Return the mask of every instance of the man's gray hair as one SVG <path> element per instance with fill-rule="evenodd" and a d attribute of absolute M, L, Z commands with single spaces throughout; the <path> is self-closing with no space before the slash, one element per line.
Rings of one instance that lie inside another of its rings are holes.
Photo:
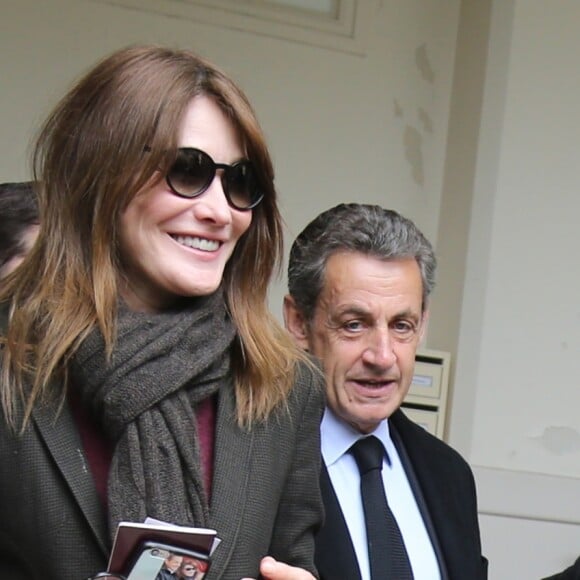
<path fill-rule="evenodd" d="M 312 321 L 320 292 L 324 288 L 326 264 L 329 258 L 336 252 L 349 252 L 360 253 L 382 260 L 415 259 L 419 267 L 422 281 L 422 306 L 424 311 L 435 283 L 436 258 L 431 244 L 413 222 L 394 211 L 375 205 L 351 203 L 341 204 L 323 212 L 306 226 L 293 243 L 289 256 L 288 277 L 289 293 L 307 321 Z"/>

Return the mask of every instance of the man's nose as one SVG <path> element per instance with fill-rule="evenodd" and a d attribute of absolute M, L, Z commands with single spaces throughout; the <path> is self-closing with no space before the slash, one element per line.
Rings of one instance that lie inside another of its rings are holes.
<path fill-rule="evenodd" d="M 368 343 L 363 354 L 363 359 L 366 364 L 381 368 L 387 368 L 393 365 L 396 360 L 396 357 L 393 349 L 394 343 L 392 339 L 388 328 L 375 329 L 370 335 Z"/>

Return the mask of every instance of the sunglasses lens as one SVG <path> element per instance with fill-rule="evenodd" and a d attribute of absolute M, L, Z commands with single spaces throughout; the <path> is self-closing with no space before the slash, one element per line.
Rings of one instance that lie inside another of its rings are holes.
<path fill-rule="evenodd" d="M 249 161 L 242 161 L 228 168 L 225 173 L 224 178 L 224 188 L 228 195 L 231 204 L 238 209 L 248 209 L 255 206 L 261 199 L 253 166 Z"/>
<path fill-rule="evenodd" d="M 185 197 L 194 197 L 206 190 L 214 176 L 214 165 L 212 160 L 207 154 L 202 151 L 194 149 L 180 149 L 176 160 L 170 169 L 167 176 L 167 180 L 169 184 L 176 193 Z"/>
<path fill-rule="evenodd" d="M 181 196 L 191 198 L 202 194 L 210 185 L 215 176 L 216 166 L 211 157 L 206 153 L 200 150 L 192 148 L 181 148 L 178 152 L 177 158 L 169 170 L 166 179 L 173 192 Z M 231 165 L 216 165 L 223 170 L 222 182 L 223 188 L 230 205 L 239 210 L 253 209 L 260 202 L 263 196 L 258 187 L 258 182 L 253 165 L 250 161 L 245 160 Z"/>

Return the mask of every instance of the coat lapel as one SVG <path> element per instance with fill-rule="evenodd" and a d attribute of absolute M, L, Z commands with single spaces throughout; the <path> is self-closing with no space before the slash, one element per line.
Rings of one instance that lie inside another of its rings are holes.
<path fill-rule="evenodd" d="M 53 404 L 33 411 L 33 419 L 38 429 L 39 435 L 44 441 L 47 448 L 87 521 L 104 556 L 108 558 L 109 552 L 109 542 L 107 526 L 103 509 L 97 494 L 93 478 L 75 425 L 67 406 L 65 405 L 60 412 Z"/>
<path fill-rule="evenodd" d="M 416 474 L 418 485 L 423 494 L 428 512 L 433 523 L 447 569 L 447 578 L 487 578 L 487 561 L 482 557 L 478 522 L 475 483 L 469 466 L 456 452 L 431 436 L 398 411 L 392 418 L 400 435 Z"/>
<path fill-rule="evenodd" d="M 220 579 L 235 549 L 244 549 L 236 544 L 246 505 L 246 492 L 251 474 L 248 468 L 253 444 L 253 432 L 241 429 L 237 424 L 234 394 L 232 388 L 220 390 L 215 435 L 215 451 L 212 496 L 220 501 L 211 502 L 210 511 L 210 526 L 216 530 L 222 543 L 216 550 L 212 560 L 212 575 Z M 232 481 L 237 483 L 232 486 Z"/>
<path fill-rule="evenodd" d="M 433 521 L 432 516 L 427 506 L 422 487 L 417 476 L 417 471 L 422 472 L 424 462 L 419 459 L 414 461 L 410 458 L 406 448 L 409 446 L 413 449 L 413 432 L 405 430 L 404 422 L 406 418 L 399 409 L 389 420 L 390 435 L 396 447 L 417 504 L 430 539 L 438 562 L 442 580 L 447 580 L 449 576 L 447 572 L 445 561 L 438 536 Z M 400 428 L 406 436 L 404 444 L 401 436 Z M 429 486 L 427 486 L 426 493 L 429 494 Z"/>

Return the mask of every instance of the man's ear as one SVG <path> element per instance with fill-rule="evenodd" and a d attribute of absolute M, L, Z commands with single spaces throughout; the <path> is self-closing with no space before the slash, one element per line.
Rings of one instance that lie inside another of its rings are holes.
<path fill-rule="evenodd" d="M 306 351 L 309 351 L 308 330 L 308 325 L 302 313 L 298 308 L 292 296 L 290 295 L 285 295 L 283 303 L 283 311 L 284 321 L 286 328 L 293 338 L 296 344 Z"/>

